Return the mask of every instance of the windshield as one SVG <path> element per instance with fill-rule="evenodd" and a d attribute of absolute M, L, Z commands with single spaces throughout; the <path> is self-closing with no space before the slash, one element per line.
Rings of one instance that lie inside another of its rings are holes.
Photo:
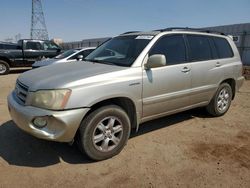
<path fill-rule="evenodd" d="M 78 50 L 72 49 L 70 50 L 68 50 L 63 53 L 58 55 L 58 56 L 55 57 L 55 59 L 63 59 L 77 52 L 78 52 Z"/>
<path fill-rule="evenodd" d="M 85 58 L 85 60 L 90 61 L 107 64 L 114 64 L 120 66 L 131 66 L 136 59 L 142 51 L 147 45 L 153 37 L 154 36 L 146 36 L 130 35 L 128 36 L 122 36 L 116 37 L 108 41 L 99 47 L 93 52 Z"/>

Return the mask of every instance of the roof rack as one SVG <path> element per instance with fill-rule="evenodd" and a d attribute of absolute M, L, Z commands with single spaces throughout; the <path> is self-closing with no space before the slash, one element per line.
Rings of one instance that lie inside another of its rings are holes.
<path fill-rule="evenodd" d="M 139 31 L 130 31 L 126 32 L 121 34 L 127 34 L 141 32 Z"/>
<path fill-rule="evenodd" d="M 197 28 L 181 27 L 172 27 L 168 28 L 156 30 L 154 31 L 161 31 L 159 32 L 170 31 L 194 31 L 198 32 L 211 33 L 223 35 L 225 35 L 225 33 L 217 31 L 211 30 L 201 28 Z"/>

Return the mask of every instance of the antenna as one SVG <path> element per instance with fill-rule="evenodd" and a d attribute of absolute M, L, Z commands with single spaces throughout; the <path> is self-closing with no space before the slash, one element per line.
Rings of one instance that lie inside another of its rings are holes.
<path fill-rule="evenodd" d="M 48 40 L 49 38 L 48 33 L 45 22 L 44 15 L 43 11 L 42 6 L 41 0 L 32 0 L 32 11 L 31 28 L 30 37 L 31 39 Z"/>

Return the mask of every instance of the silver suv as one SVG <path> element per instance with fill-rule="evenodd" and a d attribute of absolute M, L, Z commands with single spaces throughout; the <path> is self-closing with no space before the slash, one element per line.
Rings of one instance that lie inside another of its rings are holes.
<path fill-rule="evenodd" d="M 15 123 L 23 130 L 39 138 L 61 142 L 70 142 L 76 139 L 80 149 L 88 156 L 95 160 L 101 160 L 109 158 L 119 153 L 125 145 L 129 137 L 132 128 L 138 130 L 139 124 L 164 116 L 193 108 L 205 106 L 210 115 L 221 116 L 227 112 L 236 92 L 243 83 L 242 70 L 242 63 L 237 49 L 232 39 L 225 35 L 201 30 L 173 28 L 149 32 L 129 32 L 113 38 L 100 46 L 83 60 L 72 64 L 61 64 L 44 67 L 26 72 L 18 77 L 15 89 L 8 97 L 8 103 L 10 114 Z"/>

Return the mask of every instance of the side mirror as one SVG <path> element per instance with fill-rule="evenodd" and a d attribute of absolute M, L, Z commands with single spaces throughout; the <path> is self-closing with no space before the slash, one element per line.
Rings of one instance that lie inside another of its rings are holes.
<path fill-rule="evenodd" d="M 165 55 L 160 54 L 157 54 L 150 56 L 148 59 L 147 63 L 144 65 L 145 69 L 157 68 L 158 67 L 166 66 L 166 59 Z"/>
<path fill-rule="evenodd" d="M 77 57 L 77 61 L 79 61 L 83 59 L 83 55 L 78 55 Z"/>

